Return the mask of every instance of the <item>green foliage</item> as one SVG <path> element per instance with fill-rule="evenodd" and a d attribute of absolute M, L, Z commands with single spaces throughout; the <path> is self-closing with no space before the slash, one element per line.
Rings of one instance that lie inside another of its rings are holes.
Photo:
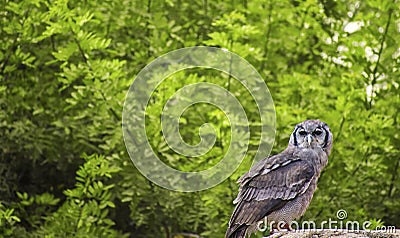
<path fill-rule="evenodd" d="M 44 217 L 45 222 L 36 232 L 38 237 L 73 237 L 124 237 L 118 232 L 111 228 L 115 224 L 109 217 L 109 208 L 115 208 L 115 204 L 112 201 L 112 189 L 115 184 L 106 184 L 112 175 L 120 170 L 119 168 L 111 165 L 109 159 L 102 156 L 92 155 L 90 156 L 84 155 L 85 163 L 80 167 L 76 173 L 76 183 L 74 188 L 65 190 L 64 192 L 66 199 L 62 205 L 54 212 Z"/>
<path fill-rule="evenodd" d="M 196 193 L 180 193 L 168 191 L 149 182 L 133 166 L 124 147 L 121 126 L 121 114 L 126 93 L 132 80 L 145 65 L 161 54 L 186 46 L 205 45 L 226 48 L 245 58 L 257 69 L 266 81 L 274 100 L 278 120 L 273 154 L 285 148 L 294 124 L 309 118 L 318 118 L 328 123 L 334 135 L 334 146 L 327 169 L 323 172 L 318 188 L 310 207 L 302 219 L 320 221 L 334 217 L 339 209 L 346 209 L 349 220 L 370 221 L 375 226 L 400 224 L 400 123 L 400 74 L 399 1 L 288 1 L 214 1 L 148 0 L 144 1 L 7 0 L 0 2 L 1 36 L 0 55 L 0 237 L 118 237 L 184 237 L 190 234 L 205 237 L 223 237 L 233 207 L 232 202 L 237 193 L 236 181 L 249 167 L 258 147 L 260 134 L 257 108 L 251 96 L 241 84 L 227 74 L 205 69 L 186 70 L 172 75 L 157 88 L 147 109 L 147 131 L 152 147 L 166 164 L 183 171 L 197 171 L 210 168 L 221 160 L 230 142 L 230 124 L 221 109 L 201 104 L 191 107 L 182 115 L 180 134 L 189 145 L 199 143 L 198 127 L 207 121 L 216 128 L 217 140 L 212 150 L 198 158 L 187 159 L 169 148 L 160 134 L 160 113 L 168 98 L 185 85 L 196 82 L 211 82 L 230 90 L 241 102 L 250 121 L 251 134 L 249 151 L 244 162 L 231 177 L 216 187 Z"/>
<path fill-rule="evenodd" d="M 74 189 L 64 189 L 65 199 L 55 210 L 54 207 L 60 202 L 60 198 L 55 198 L 53 194 L 46 193 L 34 196 L 30 196 L 26 193 L 17 193 L 19 201 L 12 204 L 15 209 L 6 209 L 1 203 L 1 226 L 4 230 L 3 235 L 8 236 L 14 235 L 20 237 L 69 237 L 73 236 L 82 237 L 124 237 L 121 233 L 116 231 L 111 228 L 115 224 L 109 217 L 110 208 L 115 208 L 113 201 L 112 189 L 115 185 L 109 182 L 113 174 L 119 172 L 120 168 L 112 165 L 110 158 L 94 155 L 88 156 L 84 154 L 85 163 L 81 165 L 76 174 L 76 181 Z M 30 225 L 21 230 L 21 227 L 12 227 L 17 222 L 22 221 Z M 16 208 L 18 216 L 12 214 Z M 34 232 L 28 232 L 34 227 Z"/>
<path fill-rule="evenodd" d="M 14 211 L 14 209 L 6 208 L 1 202 L 0 204 L 0 222 L 1 232 L 0 234 L 3 236 L 10 236 L 12 235 L 15 228 L 16 223 L 22 221 L 17 216 L 13 215 Z"/>

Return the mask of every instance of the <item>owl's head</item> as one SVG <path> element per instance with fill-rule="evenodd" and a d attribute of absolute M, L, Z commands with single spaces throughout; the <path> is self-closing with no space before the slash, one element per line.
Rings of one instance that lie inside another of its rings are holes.
<path fill-rule="evenodd" d="M 329 156 L 332 146 L 332 134 L 327 124 L 318 120 L 307 120 L 303 122 L 296 125 L 294 130 L 290 137 L 289 145 L 301 148 L 312 148 L 321 147 Z"/>

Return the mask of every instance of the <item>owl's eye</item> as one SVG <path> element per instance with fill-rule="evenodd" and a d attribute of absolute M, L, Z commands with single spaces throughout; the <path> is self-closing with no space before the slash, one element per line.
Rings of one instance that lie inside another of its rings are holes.
<path fill-rule="evenodd" d="M 307 132 L 305 130 L 301 130 L 300 132 L 299 130 L 299 135 L 303 136 L 307 135 Z"/>
<path fill-rule="evenodd" d="M 318 136 L 322 134 L 322 130 L 321 129 L 317 129 L 312 133 L 317 136 Z"/>

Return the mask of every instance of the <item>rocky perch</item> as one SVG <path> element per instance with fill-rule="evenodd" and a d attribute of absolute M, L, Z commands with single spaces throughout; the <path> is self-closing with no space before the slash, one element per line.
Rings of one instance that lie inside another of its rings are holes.
<path fill-rule="evenodd" d="M 325 229 L 323 230 L 320 229 L 316 230 L 312 230 L 290 231 L 281 231 L 277 232 L 265 238 L 400 238 L 400 230 L 384 231 L 359 231 L 337 230 L 331 230 Z"/>

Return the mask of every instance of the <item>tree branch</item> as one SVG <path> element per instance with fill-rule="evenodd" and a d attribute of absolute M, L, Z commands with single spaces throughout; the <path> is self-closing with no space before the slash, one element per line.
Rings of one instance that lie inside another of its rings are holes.
<path fill-rule="evenodd" d="M 389 9 L 389 13 L 387 22 L 386 24 L 384 33 L 382 39 L 380 43 L 380 48 L 378 54 L 378 58 L 374 68 L 372 72 L 373 78 L 371 83 L 372 89 L 371 94 L 371 98 L 369 102 L 369 107 L 371 110 L 372 106 L 374 90 L 374 85 L 375 85 L 378 78 L 377 74 L 378 70 L 378 69 L 382 55 L 385 41 L 386 41 L 386 39 L 392 16 L 393 10 L 394 9 Z"/>

